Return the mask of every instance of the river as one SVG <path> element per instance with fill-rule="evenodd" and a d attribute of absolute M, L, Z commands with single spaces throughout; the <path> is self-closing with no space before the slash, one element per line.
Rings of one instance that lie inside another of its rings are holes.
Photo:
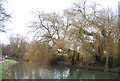
<path fill-rule="evenodd" d="M 120 77 L 118 74 L 114 73 L 107 73 L 99 71 L 95 71 L 85 70 L 78 68 L 73 67 L 69 67 L 57 65 L 58 66 L 46 65 L 34 64 L 27 62 L 21 62 L 13 66 L 7 70 L 7 74 L 10 75 L 3 78 L 8 79 L 10 78 L 15 79 L 118 79 L 118 77 Z"/>

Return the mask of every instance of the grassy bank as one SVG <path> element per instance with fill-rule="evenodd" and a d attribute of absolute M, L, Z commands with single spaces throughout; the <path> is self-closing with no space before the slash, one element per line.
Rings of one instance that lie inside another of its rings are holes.
<path fill-rule="evenodd" d="M 6 70 L 13 65 L 17 63 L 16 61 L 8 59 L 4 59 L 3 61 L 0 61 L 0 81 L 3 79 L 3 75 L 2 75 L 4 71 L 5 70 Z"/>

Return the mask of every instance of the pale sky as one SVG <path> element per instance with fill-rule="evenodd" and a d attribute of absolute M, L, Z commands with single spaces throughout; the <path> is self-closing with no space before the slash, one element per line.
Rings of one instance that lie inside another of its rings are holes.
<path fill-rule="evenodd" d="M 28 34 L 28 24 L 32 19 L 33 15 L 30 13 L 35 11 L 38 10 L 48 12 L 54 11 L 59 12 L 60 12 L 65 9 L 68 8 L 72 7 L 73 6 L 73 2 L 75 2 L 78 0 L 7 0 L 8 3 L 5 4 L 6 9 L 8 13 L 13 14 L 11 15 L 12 17 L 11 19 L 12 23 L 7 23 L 7 24 L 6 28 L 11 29 L 13 30 L 6 32 L 8 33 L 0 33 L 0 42 L 3 43 L 8 43 L 8 39 L 10 35 L 14 33 L 14 34 L 17 33 L 27 37 L 28 38 L 30 37 L 31 40 L 31 35 L 29 34 L 28 36 L 27 32 Z M 117 8 L 118 2 L 119 1 L 120 1 L 120 0 L 94 0 L 94 1 L 99 2 L 101 3 L 103 7 L 109 7 L 114 9 Z"/>

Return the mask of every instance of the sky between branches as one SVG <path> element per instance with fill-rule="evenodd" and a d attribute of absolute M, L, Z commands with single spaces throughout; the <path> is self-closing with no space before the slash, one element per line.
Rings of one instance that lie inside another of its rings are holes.
<path fill-rule="evenodd" d="M 59 12 L 60 12 L 65 9 L 68 8 L 72 7 L 74 2 L 79 1 L 77 0 L 7 0 L 7 3 L 5 3 L 5 6 L 7 13 L 10 13 L 12 17 L 11 20 L 12 22 L 7 23 L 6 28 L 11 29 L 13 30 L 6 32 L 8 33 L 0 33 L 0 41 L 1 43 L 5 43 L 5 44 L 9 43 L 8 40 L 9 36 L 14 33 L 15 34 L 17 33 L 27 37 L 28 39 L 32 39 L 28 37 L 31 37 L 32 35 L 33 34 L 28 34 L 29 29 L 28 28 L 28 24 L 32 19 L 33 15 L 30 13 L 37 10 L 48 12 L 54 11 Z M 99 2 L 102 6 L 103 7 L 105 8 L 108 7 L 115 9 L 117 9 L 118 3 L 120 0 L 94 0 L 94 2 Z"/>

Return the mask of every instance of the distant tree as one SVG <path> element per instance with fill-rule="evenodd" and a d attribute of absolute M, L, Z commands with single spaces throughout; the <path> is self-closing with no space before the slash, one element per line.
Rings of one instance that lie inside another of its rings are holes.
<path fill-rule="evenodd" d="M 22 59 L 24 54 L 25 54 L 25 53 L 27 46 L 28 43 L 26 41 L 24 37 L 18 34 L 14 34 L 16 35 L 11 35 L 9 39 L 10 43 L 11 44 L 5 45 L 3 43 L 2 48 L 2 55 L 7 55 L 8 57 L 18 59 Z"/>
<path fill-rule="evenodd" d="M 5 28 L 5 24 L 9 19 L 11 17 L 10 14 L 7 14 L 5 8 L 4 9 L 4 4 L 5 0 L 0 0 L 0 32 L 6 32 Z"/>

